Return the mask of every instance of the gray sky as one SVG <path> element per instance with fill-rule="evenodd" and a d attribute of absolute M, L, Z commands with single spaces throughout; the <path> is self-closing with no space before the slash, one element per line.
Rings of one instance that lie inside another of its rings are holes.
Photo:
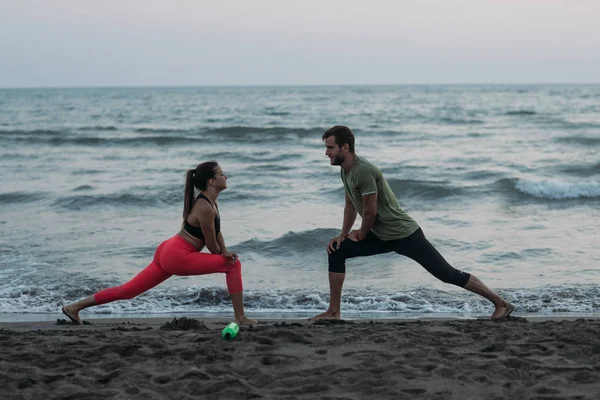
<path fill-rule="evenodd" d="M 198 85 L 478 83 L 543 83 L 600 82 L 600 0 L 368 0 L 211 0 L 0 0 L 0 87 Z"/>

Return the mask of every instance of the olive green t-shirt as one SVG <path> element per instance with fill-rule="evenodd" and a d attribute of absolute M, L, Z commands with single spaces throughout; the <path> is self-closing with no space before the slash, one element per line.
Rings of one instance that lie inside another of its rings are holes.
<path fill-rule="evenodd" d="M 419 226 L 409 215 L 402 210 L 396 197 L 391 188 L 385 179 L 380 169 L 365 159 L 355 156 L 354 166 L 348 173 L 341 167 L 341 178 L 344 185 L 345 191 L 359 215 L 363 214 L 362 196 L 375 193 L 377 194 L 377 213 L 376 218 L 371 230 L 377 237 L 384 241 L 400 239 L 404 238 L 415 232 Z"/>

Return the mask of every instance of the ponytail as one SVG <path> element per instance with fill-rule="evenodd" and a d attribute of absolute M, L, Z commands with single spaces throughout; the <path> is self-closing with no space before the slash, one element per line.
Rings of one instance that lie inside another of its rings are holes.
<path fill-rule="evenodd" d="M 191 210 L 194 200 L 194 179 L 195 169 L 187 170 L 185 177 L 184 202 L 183 217 L 183 221 L 184 225 Z"/>

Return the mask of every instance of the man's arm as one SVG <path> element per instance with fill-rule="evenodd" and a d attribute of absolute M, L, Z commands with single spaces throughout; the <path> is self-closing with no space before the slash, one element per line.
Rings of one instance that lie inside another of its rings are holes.
<path fill-rule="evenodd" d="M 363 208 L 361 229 L 360 227 L 358 235 L 358 240 L 363 240 L 371 229 L 375 221 L 377 214 L 377 193 L 372 193 L 362 196 L 362 204 Z"/>
<path fill-rule="evenodd" d="M 340 236 L 347 237 L 356 219 L 357 213 L 356 209 L 351 202 L 347 194 L 346 193 L 345 198 L 344 216 L 343 223 L 342 232 Z"/>

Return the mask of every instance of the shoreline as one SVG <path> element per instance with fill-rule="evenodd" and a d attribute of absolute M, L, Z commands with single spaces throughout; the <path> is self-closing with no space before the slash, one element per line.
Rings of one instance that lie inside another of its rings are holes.
<path fill-rule="evenodd" d="M 213 329 L 218 329 L 219 325 L 223 327 L 233 321 L 233 316 L 211 316 L 207 317 L 185 314 L 180 315 L 141 317 L 107 317 L 83 319 L 84 325 L 74 324 L 61 314 L 55 318 L 48 320 L 9 321 L 0 321 L 0 330 L 39 330 L 72 328 L 77 329 L 90 329 L 112 327 L 116 325 L 140 325 L 145 327 L 158 328 L 175 320 L 185 319 L 198 321 Z M 333 321 L 332 324 L 387 324 L 410 323 L 479 322 L 501 323 L 511 321 L 517 321 L 529 323 L 586 321 L 600 321 L 600 315 L 586 316 L 526 316 L 514 315 L 503 321 L 493 321 L 484 316 L 472 317 L 432 316 L 413 318 L 345 318 L 340 321 Z M 283 324 L 291 324 L 307 326 L 315 324 L 307 318 L 293 318 L 257 318 L 260 326 Z M 250 314 L 251 319 L 256 317 Z"/>
<path fill-rule="evenodd" d="M 390 315 L 383 313 L 358 313 L 346 312 L 343 319 L 348 321 L 359 322 L 376 321 L 381 322 L 395 322 L 425 320 L 486 320 L 489 316 L 485 315 L 471 314 L 416 313 L 398 313 Z M 203 313 L 176 312 L 160 314 L 140 314 L 136 313 L 128 314 L 82 314 L 82 320 L 99 322 L 120 321 L 145 321 L 160 320 L 165 321 L 183 317 L 209 321 L 220 320 L 232 320 L 233 316 L 229 313 Z M 0 327 L 23 323 L 54 323 L 59 319 L 67 319 L 64 314 L 59 312 L 51 314 L 26 313 L 20 314 L 0 314 Z M 556 321 L 563 320 L 592 319 L 600 319 L 600 313 L 559 313 L 547 314 L 514 312 L 512 317 L 525 318 L 533 322 L 552 320 Z M 317 310 L 309 312 L 292 312 L 288 313 L 278 312 L 253 312 L 247 310 L 248 317 L 262 321 L 301 321 L 306 320 L 322 311 Z"/>

